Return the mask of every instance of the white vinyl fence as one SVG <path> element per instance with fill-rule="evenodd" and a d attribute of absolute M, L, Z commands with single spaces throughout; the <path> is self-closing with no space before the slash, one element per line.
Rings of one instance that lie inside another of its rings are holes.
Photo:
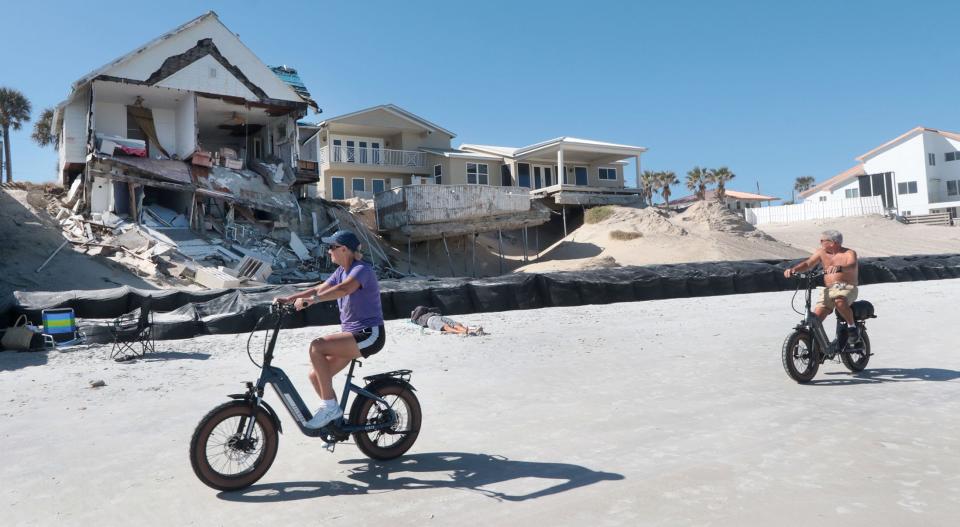
<path fill-rule="evenodd" d="M 853 198 L 806 202 L 799 204 L 745 209 L 745 220 L 753 225 L 760 225 L 770 223 L 787 223 L 826 218 L 860 216 L 871 214 L 885 214 L 880 195 L 871 197 Z"/>

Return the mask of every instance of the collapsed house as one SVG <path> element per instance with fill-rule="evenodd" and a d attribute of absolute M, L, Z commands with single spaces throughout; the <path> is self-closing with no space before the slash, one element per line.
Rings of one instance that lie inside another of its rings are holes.
<path fill-rule="evenodd" d="M 55 125 L 59 133 L 59 173 L 62 184 L 71 188 L 57 214 L 69 238 L 90 242 L 92 238 L 137 237 L 126 234 L 132 227 L 147 240 L 148 256 L 177 255 L 166 262 L 207 287 L 237 286 L 236 270 L 266 280 L 270 266 L 293 271 L 293 279 L 315 279 L 317 272 L 303 274 L 303 264 L 324 256 L 314 243 L 321 230 L 338 222 L 317 200 L 303 206 L 296 198 L 304 181 L 297 174 L 299 143 L 297 121 L 317 106 L 294 69 L 284 66 L 268 68 L 210 11 L 79 79 L 73 84 L 69 97 L 56 108 Z M 131 250 L 143 256 L 140 239 Z"/>

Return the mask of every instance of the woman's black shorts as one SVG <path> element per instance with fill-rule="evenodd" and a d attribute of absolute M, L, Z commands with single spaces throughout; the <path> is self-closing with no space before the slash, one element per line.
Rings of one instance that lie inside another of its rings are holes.
<path fill-rule="evenodd" d="M 383 347 L 385 343 L 385 332 L 383 324 L 375 327 L 362 329 L 352 333 L 357 343 L 361 355 L 366 358 L 380 351 Z"/>

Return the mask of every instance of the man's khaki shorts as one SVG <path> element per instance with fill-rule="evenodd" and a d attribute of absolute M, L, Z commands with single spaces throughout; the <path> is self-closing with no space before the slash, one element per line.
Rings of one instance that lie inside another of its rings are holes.
<path fill-rule="evenodd" d="M 857 299 L 858 293 L 857 285 L 851 285 L 843 283 L 837 283 L 822 289 L 820 299 L 816 306 L 825 308 L 832 311 L 835 307 L 835 299 L 841 297 L 847 300 L 848 305 L 852 304 Z"/>

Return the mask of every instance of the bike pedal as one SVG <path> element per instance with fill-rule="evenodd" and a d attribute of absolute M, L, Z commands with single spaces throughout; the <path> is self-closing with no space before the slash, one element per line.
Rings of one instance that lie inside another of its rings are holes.
<path fill-rule="evenodd" d="M 324 449 L 333 454 L 336 446 L 335 442 L 331 442 L 323 445 Z"/>

